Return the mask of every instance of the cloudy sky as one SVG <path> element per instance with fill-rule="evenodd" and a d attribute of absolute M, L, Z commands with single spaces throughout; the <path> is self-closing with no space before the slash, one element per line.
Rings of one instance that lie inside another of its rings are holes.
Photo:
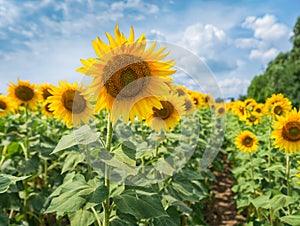
<path fill-rule="evenodd" d="M 241 94 L 245 94 L 248 86 L 253 77 L 263 72 L 269 62 L 280 52 L 285 52 L 291 49 L 291 42 L 292 30 L 300 13 L 297 0 L 267 0 L 239 1 L 233 0 L 219 1 L 197 0 L 155 0 L 151 1 L 141 0 L 43 0 L 39 1 L 19 0 L 0 0 L 0 93 L 6 93 L 9 81 L 17 82 L 18 78 L 39 84 L 45 82 L 57 84 L 58 80 L 82 81 L 84 76 L 75 71 L 81 65 L 79 60 L 96 56 L 90 42 L 98 36 L 106 42 L 105 32 L 113 32 L 115 25 L 119 25 L 121 31 L 128 35 L 130 25 L 134 26 L 136 38 L 144 32 L 148 40 L 157 40 L 168 44 L 171 57 L 179 61 L 178 73 L 173 76 L 175 81 L 187 85 L 196 82 L 206 91 L 205 86 L 208 79 L 213 86 L 218 86 L 224 97 L 237 97 Z M 199 74 L 199 66 L 206 65 L 211 75 Z M 189 54 L 194 55 L 184 60 L 178 56 Z M 187 71 L 191 79 L 179 72 Z M 189 70 L 193 65 L 198 70 Z M 173 49 L 177 54 L 172 56 Z"/>

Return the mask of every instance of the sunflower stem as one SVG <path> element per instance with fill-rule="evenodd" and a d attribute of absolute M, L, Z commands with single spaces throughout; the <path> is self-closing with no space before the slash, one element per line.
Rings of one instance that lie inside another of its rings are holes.
<path fill-rule="evenodd" d="M 254 171 L 253 166 L 252 153 L 250 153 L 250 158 L 251 172 L 251 179 L 253 183 L 254 181 Z M 253 186 L 253 193 L 255 196 L 255 190 Z"/>
<path fill-rule="evenodd" d="M 290 179 L 290 167 L 291 163 L 289 153 L 286 153 L 286 175 L 287 191 L 287 195 L 290 196 L 291 196 L 291 192 Z M 290 206 L 288 206 L 288 214 L 292 213 L 291 212 Z"/>
<path fill-rule="evenodd" d="M 107 129 L 106 146 L 105 145 L 106 149 L 109 152 L 111 152 L 112 132 L 113 132 L 112 124 L 110 120 L 110 115 L 108 112 L 107 117 Z M 104 202 L 104 206 L 103 204 L 104 210 L 104 215 L 103 226 L 109 226 L 110 210 L 110 195 L 108 195 L 108 197 Z M 109 165 L 105 165 L 105 184 L 108 190 L 108 194 L 110 194 L 110 169 Z"/>

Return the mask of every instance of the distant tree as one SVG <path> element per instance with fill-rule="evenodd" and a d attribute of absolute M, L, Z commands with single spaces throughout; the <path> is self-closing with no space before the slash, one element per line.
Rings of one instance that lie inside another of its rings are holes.
<path fill-rule="evenodd" d="M 248 98 L 253 98 L 262 103 L 266 98 L 270 97 L 274 93 L 282 93 L 291 100 L 296 107 L 300 108 L 300 17 L 299 17 L 293 30 L 294 33 L 292 39 L 293 43 L 293 47 L 290 52 L 283 53 L 279 53 L 277 57 L 272 61 L 268 65 L 268 66 L 263 74 L 254 77 L 248 89 L 247 94 Z"/>

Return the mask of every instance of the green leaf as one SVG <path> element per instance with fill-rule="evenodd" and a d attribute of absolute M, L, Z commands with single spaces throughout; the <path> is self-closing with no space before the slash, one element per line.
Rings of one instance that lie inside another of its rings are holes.
<path fill-rule="evenodd" d="M 9 188 L 10 185 L 13 184 L 18 181 L 23 180 L 31 176 L 29 176 L 16 177 L 14 176 L 5 174 L 1 174 L 0 177 L 0 193 L 2 193 L 6 192 Z"/>
<path fill-rule="evenodd" d="M 285 216 L 280 218 L 280 220 L 291 225 L 295 226 L 299 226 L 300 225 L 299 221 L 300 223 L 300 215 L 288 215 L 290 216 Z"/>
<path fill-rule="evenodd" d="M 9 219 L 7 215 L 7 214 L 4 213 L 2 209 L 0 209 L 0 225 L 9 225 Z"/>
<path fill-rule="evenodd" d="M 51 202 L 49 207 L 47 208 L 46 213 L 55 212 L 60 216 L 65 214 L 63 213 L 74 212 L 78 210 L 83 207 L 84 204 L 88 202 L 89 197 L 91 193 L 95 191 L 96 189 L 95 187 L 88 184 L 85 180 L 84 176 L 80 174 L 78 174 L 73 177 L 71 181 L 69 179 L 65 182 L 59 187 L 56 189 L 60 192 L 54 191 L 55 194 L 59 193 L 59 195 L 58 196 L 53 198 Z"/>
<path fill-rule="evenodd" d="M 254 205 L 256 209 L 261 208 L 265 209 L 269 209 L 270 207 L 270 194 L 266 195 L 264 195 L 258 196 L 258 197 L 254 199 L 250 199 L 250 202 Z"/>
<path fill-rule="evenodd" d="M 126 156 L 127 156 L 131 159 L 135 161 L 136 159 L 136 148 L 134 144 L 132 142 L 128 141 L 124 141 L 121 146 L 122 150 Z"/>
<path fill-rule="evenodd" d="M 89 211 L 80 209 L 80 210 L 77 211 L 70 214 L 69 215 L 70 220 L 71 224 L 71 226 L 87 226 L 92 224 L 95 220 L 94 214 Z"/>
<path fill-rule="evenodd" d="M 292 198 L 292 197 L 281 194 L 275 196 L 271 199 L 270 203 L 271 207 L 274 211 L 275 212 L 280 209 L 280 208 L 285 207 L 295 202 L 294 198 Z"/>
<path fill-rule="evenodd" d="M 74 169 L 79 163 L 84 162 L 84 158 L 82 154 L 79 152 L 75 152 L 73 151 L 69 153 L 68 154 L 64 162 L 64 164 L 62 170 L 62 174 L 66 172 L 66 171 L 70 171 Z"/>
<path fill-rule="evenodd" d="M 99 133 L 97 133 L 91 130 L 91 128 L 87 125 L 85 125 L 74 131 L 71 134 L 63 136 L 60 140 L 56 147 L 51 154 L 53 154 L 65 149 L 66 149 L 79 144 L 87 145 L 89 144 L 97 141 L 99 137 Z"/>
<path fill-rule="evenodd" d="M 109 193 L 109 192 L 106 186 L 104 185 L 97 187 L 95 191 L 92 193 L 91 193 L 89 197 L 88 202 L 85 207 L 87 209 L 88 209 L 95 206 L 100 204 L 108 197 Z"/>
<path fill-rule="evenodd" d="M 168 216 L 169 217 L 163 217 L 155 218 L 154 221 L 154 225 L 157 226 L 167 226 L 165 225 L 172 226 L 177 226 L 179 225 L 175 223 L 172 218 Z"/>
<path fill-rule="evenodd" d="M 119 196 L 115 196 L 114 200 L 119 211 L 125 213 L 130 214 L 142 219 L 154 218 L 155 217 L 168 216 L 161 203 L 161 201 L 159 195 L 154 193 L 148 193 L 139 191 L 131 190 L 127 190 Z"/>
<path fill-rule="evenodd" d="M 3 193 L 7 191 L 8 190 L 11 183 L 11 180 L 9 178 L 5 177 L 4 178 L 1 174 L 0 177 L 0 193 Z"/>

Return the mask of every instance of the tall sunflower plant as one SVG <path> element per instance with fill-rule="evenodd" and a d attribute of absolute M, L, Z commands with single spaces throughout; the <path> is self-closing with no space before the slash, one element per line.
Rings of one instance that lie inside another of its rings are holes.
<path fill-rule="evenodd" d="M 52 87 L 47 102 L 47 109 L 57 120 L 61 120 L 67 127 L 74 129 L 73 133 L 63 136 L 52 153 L 56 155 L 66 152 L 65 162 L 61 172 L 65 174 L 63 182 L 50 196 L 45 214 L 55 213 L 59 218 L 67 215 L 73 225 L 90 224 L 95 222 L 99 225 L 156 225 L 203 224 L 204 216 L 198 207 L 208 195 L 207 180 L 212 180 L 213 176 L 207 168 L 200 169 L 194 162 L 199 162 L 207 144 L 206 136 L 212 128 L 209 124 L 211 119 L 206 119 L 208 123 L 203 125 L 201 131 L 198 125 L 205 116 L 211 114 L 209 106 L 213 101 L 212 97 L 188 90 L 172 83 L 172 75 L 176 72 L 173 68 L 175 64 L 173 60 L 166 59 L 169 53 L 165 47 L 156 48 L 156 41 L 148 47 L 144 33 L 136 39 L 132 26 L 128 37 L 121 33 L 117 24 L 113 35 L 106 33 L 108 44 L 98 37 L 92 43 L 97 57 L 81 60 L 82 66 L 77 71 L 92 78 L 91 83 L 86 86 L 60 81 L 57 87 Z M 218 104 L 215 116 L 220 118 L 225 112 L 225 108 Z M 81 165 L 86 165 L 86 170 L 76 170 Z M 198 153 L 191 159 L 193 152 Z M 201 104 L 205 107 L 200 111 Z"/>
<path fill-rule="evenodd" d="M 227 114 L 227 131 L 225 137 L 229 159 L 232 165 L 232 171 L 233 175 L 236 180 L 236 184 L 232 190 L 237 193 L 236 198 L 237 206 L 241 212 L 247 212 L 247 222 L 252 222 L 256 221 L 270 225 L 284 225 L 288 223 L 292 225 L 296 225 L 300 218 L 299 214 L 300 210 L 299 205 L 300 189 L 297 176 L 297 160 L 299 160 L 299 147 L 300 124 L 299 111 L 292 109 L 290 101 L 281 94 L 274 94 L 263 103 L 256 103 L 253 99 L 248 99 L 244 101 L 237 101 L 231 105 L 229 112 Z M 254 120 L 258 123 L 254 123 L 253 115 L 260 118 Z"/>

